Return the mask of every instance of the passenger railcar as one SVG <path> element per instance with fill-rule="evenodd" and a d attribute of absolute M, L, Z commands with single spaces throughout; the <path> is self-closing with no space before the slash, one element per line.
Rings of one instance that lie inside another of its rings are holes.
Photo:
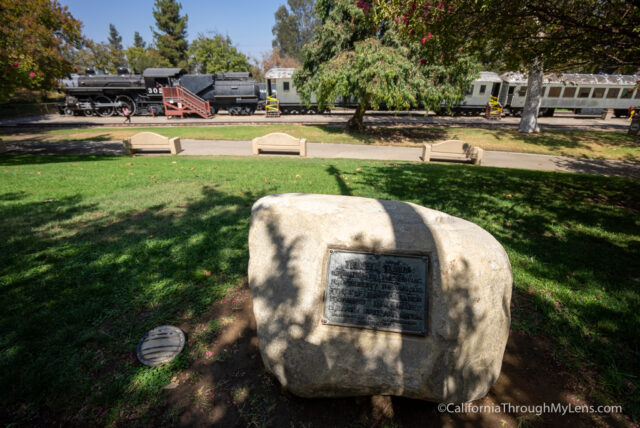
<path fill-rule="evenodd" d="M 636 75 L 571 74 L 549 74 L 544 77 L 541 107 L 541 115 L 552 116 L 556 109 L 568 109 L 578 113 L 588 109 L 595 112 L 605 109 L 614 109 L 614 113 L 617 117 L 628 115 L 630 108 L 640 104 L 640 91 L 637 86 L 640 76 Z M 506 73 L 501 76 L 503 85 L 499 100 L 511 115 L 520 115 L 523 109 L 527 91 L 527 77 L 520 73 Z"/>
<path fill-rule="evenodd" d="M 613 109 L 617 117 L 628 115 L 631 108 L 640 104 L 640 91 L 637 87 L 640 75 L 561 74 L 561 75 L 550 74 L 544 77 L 543 92 L 540 115 L 552 116 L 556 109 L 568 109 L 578 113 L 590 110 L 595 113 L 604 109 Z M 435 113 L 440 114 L 447 113 L 465 115 L 482 114 L 493 96 L 500 102 L 506 114 L 521 115 L 527 90 L 527 79 L 525 75 L 511 72 L 500 75 L 493 72 L 481 72 L 479 77 L 473 81 L 464 99 L 449 109 L 444 104 Z M 303 105 L 292 79 L 295 68 L 273 68 L 266 73 L 268 94 L 277 94 L 282 114 L 317 113 L 317 105 L 315 97 L 311 97 L 311 106 L 307 107 Z M 337 102 L 336 104 L 345 105 L 350 104 Z"/>

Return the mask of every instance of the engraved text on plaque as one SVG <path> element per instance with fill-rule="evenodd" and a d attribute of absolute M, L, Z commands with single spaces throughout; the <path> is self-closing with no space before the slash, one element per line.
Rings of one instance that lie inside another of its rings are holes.
<path fill-rule="evenodd" d="M 329 256 L 325 298 L 324 324 L 331 324 L 362 327 L 366 328 L 416 334 L 426 334 L 426 288 L 428 269 L 428 258 L 424 256 L 405 256 L 385 254 L 377 254 L 337 250 L 330 250 Z"/>

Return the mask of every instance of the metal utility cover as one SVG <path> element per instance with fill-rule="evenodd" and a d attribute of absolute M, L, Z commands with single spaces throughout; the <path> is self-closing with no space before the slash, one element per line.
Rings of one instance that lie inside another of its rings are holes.
<path fill-rule="evenodd" d="M 185 340 L 185 336 L 183 331 L 177 327 L 166 325 L 154 328 L 145 334 L 139 342 L 137 348 L 137 358 L 144 364 L 150 366 L 156 366 L 171 362 L 184 348 Z"/>

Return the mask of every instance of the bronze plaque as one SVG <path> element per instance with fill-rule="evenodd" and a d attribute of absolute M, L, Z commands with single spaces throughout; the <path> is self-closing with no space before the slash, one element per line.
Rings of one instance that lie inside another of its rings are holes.
<path fill-rule="evenodd" d="M 329 254 L 323 323 L 327 324 L 357 327 L 422 335 L 426 334 L 426 290 L 429 261 L 427 256 L 418 256 L 368 253 L 338 250 L 330 250 Z"/>

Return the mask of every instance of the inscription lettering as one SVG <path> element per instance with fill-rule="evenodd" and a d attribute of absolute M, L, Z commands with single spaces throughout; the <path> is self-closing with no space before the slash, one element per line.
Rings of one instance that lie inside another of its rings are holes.
<path fill-rule="evenodd" d="M 426 257 L 405 256 L 363 253 L 347 251 L 331 250 L 329 255 L 324 320 L 325 324 L 335 324 L 419 334 L 425 334 L 426 304 L 426 288 L 428 261 Z"/>

